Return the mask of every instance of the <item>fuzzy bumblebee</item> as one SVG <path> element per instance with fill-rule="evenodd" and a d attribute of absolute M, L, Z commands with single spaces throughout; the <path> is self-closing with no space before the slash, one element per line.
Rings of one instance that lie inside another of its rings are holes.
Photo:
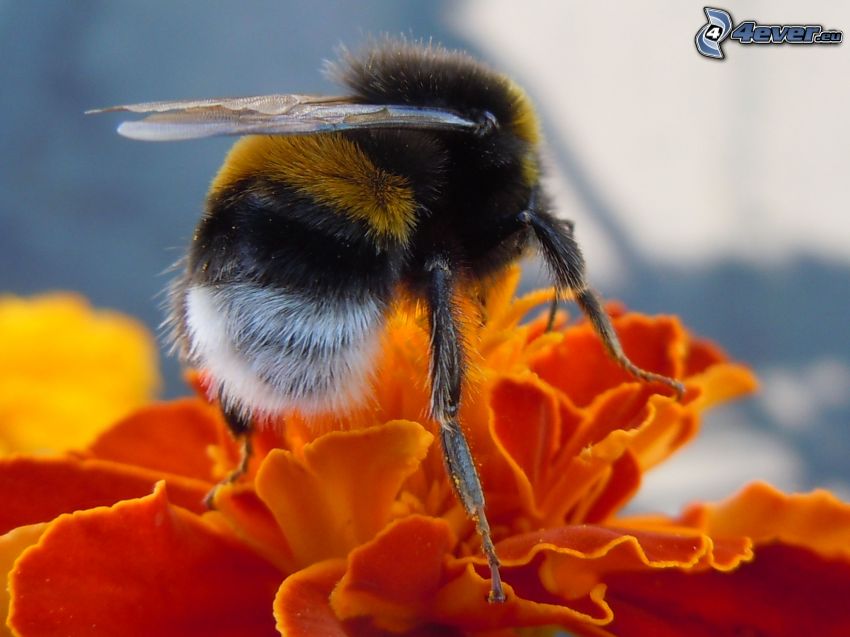
<path fill-rule="evenodd" d="M 446 467 L 467 514 L 475 521 L 492 574 L 490 601 L 503 601 L 504 595 L 476 466 L 458 418 L 465 374 L 463 345 L 459 336 L 459 295 L 477 292 L 531 247 L 537 247 L 551 272 L 559 296 L 575 299 L 616 361 L 639 379 L 662 382 L 681 394 L 678 382 L 637 368 L 626 357 L 596 294 L 586 284 L 584 262 L 570 223 L 556 217 L 540 183 L 538 121 L 528 97 L 510 80 L 462 53 L 403 41 L 386 40 L 358 55 L 346 54 L 329 70 L 350 92 L 345 98 L 290 95 L 150 103 L 104 109 L 152 113 L 143 120 L 122 123 L 118 132 L 131 138 L 156 141 L 178 140 L 217 135 L 244 135 L 232 149 L 211 186 L 205 209 L 188 250 L 184 271 L 170 289 L 170 319 L 177 344 L 187 364 L 205 371 L 232 431 L 245 445 L 242 464 L 228 478 L 236 480 L 244 469 L 252 423 L 290 409 L 307 414 L 342 410 L 368 396 L 369 380 L 389 308 L 402 293 L 425 304 L 430 318 L 430 413 L 439 424 Z"/>

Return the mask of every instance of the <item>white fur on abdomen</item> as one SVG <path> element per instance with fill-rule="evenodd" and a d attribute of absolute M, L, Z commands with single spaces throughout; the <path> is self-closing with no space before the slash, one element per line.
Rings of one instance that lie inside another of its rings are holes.
<path fill-rule="evenodd" d="M 217 285 L 193 285 L 186 289 L 186 327 L 190 343 L 189 354 L 192 364 L 207 372 L 212 380 L 210 391 L 229 409 L 236 409 L 246 415 L 271 415 L 293 408 L 307 414 L 344 410 L 362 401 L 370 389 L 370 376 L 378 349 L 384 314 L 382 304 L 373 299 L 318 298 L 247 283 Z"/>

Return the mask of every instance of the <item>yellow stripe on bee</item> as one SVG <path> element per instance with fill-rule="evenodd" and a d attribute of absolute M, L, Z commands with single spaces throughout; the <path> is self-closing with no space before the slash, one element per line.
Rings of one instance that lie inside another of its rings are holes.
<path fill-rule="evenodd" d="M 510 78 L 505 78 L 506 86 L 508 92 L 513 102 L 514 117 L 511 126 L 514 130 L 515 134 L 530 144 L 535 145 L 539 143 L 541 138 L 539 121 L 534 108 L 530 100 L 524 91 L 515 83 Z"/>
<path fill-rule="evenodd" d="M 211 186 L 211 191 L 216 192 L 246 177 L 257 176 L 284 183 L 320 204 L 324 204 L 352 219 L 366 222 L 372 232 L 380 238 L 406 241 L 414 225 L 416 206 L 413 191 L 407 179 L 377 167 L 358 146 L 338 133 L 305 136 L 249 136 L 241 139 L 233 147 Z"/>
<path fill-rule="evenodd" d="M 540 124 L 536 113 L 531 101 L 523 90 L 509 78 L 504 78 L 508 92 L 513 102 L 514 117 L 510 125 L 516 135 L 525 141 L 533 148 L 537 147 L 541 139 Z M 535 185 L 539 180 L 540 174 L 537 158 L 535 152 L 531 152 L 522 159 L 522 172 L 524 181 L 531 186 Z"/>

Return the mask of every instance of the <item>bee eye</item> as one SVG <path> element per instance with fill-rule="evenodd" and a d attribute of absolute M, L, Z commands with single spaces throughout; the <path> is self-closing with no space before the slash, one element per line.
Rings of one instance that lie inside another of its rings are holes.
<path fill-rule="evenodd" d="M 499 124 L 495 116 L 490 111 L 483 111 L 477 115 L 478 126 L 475 129 L 475 134 L 480 137 L 486 136 L 499 129 Z"/>

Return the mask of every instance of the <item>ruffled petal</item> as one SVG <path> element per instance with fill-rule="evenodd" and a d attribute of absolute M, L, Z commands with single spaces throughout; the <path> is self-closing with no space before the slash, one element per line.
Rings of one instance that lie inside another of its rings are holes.
<path fill-rule="evenodd" d="M 455 542 L 449 525 L 442 520 L 420 516 L 411 516 L 394 522 L 370 542 L 352 552 L 348 568 L 331 596 L 331 604 L 337 616 L 346 621 L 369 619 L 376 628 L 394 633 L 415 634 L 450 634 L 454 631 L 491 631 L 508 627 L 556 625 L 579 626 L 585 623 L 604 624 L 611 620 L 601 599 L 604 586 L 597 587 L 589 597 L 589 603 L 579 599 L 573 607 L 562 605 L 551 595 L 544 602 L 518 596 L 510 584 L 504 586 L 508 597 L 506 603 L 493 605 L 488 602 L 489 584 L 473 567 L 474 559 L 455 560 L 447 557 L 448 550 Z M 522 583 L 528 574 L 505 568 L 506 581 Z M 533 574 L 529 581 L 537 581 Z"/>
<path fill-rule="evenodd" d="M 585 408 L 583 420 L 561 449 L 558 455 L 568 458 L 575 457 L 584 450 L 604 440 L 612 433 L 633 431 L 647 424 L 654 415 L 653 407 L 649 403 L 653 393 L 651 388 L 643 384 L 627 383 L 601 395 Z"/>
<path fill-rule="evenodd" d="M 329 558 L 345 556 L 351 549 L 373 537 L 389 520 L 393 503 L 405 479 L 413 473 L 428 452 L 433 436 L 417 423 L 406 421 L 396 421 L 363 430 L 330 433 L 304 446 L 299 454 L 283 450 L 275 450 L 266 457 L 256 477 L 256 491 L 279 523 L 298 565 L 303 566 Z"/>
<path fill-rule="evenodd" d="M 629 449 L 611 463 L 609 470 L 602 480 L 597 483 L 598 487 L 592 498 L 588 498 L 585 511 L 580 514 L 581 519 L 586 523 L 597 524 L 605 521 L 627 503 L 637 491 L 641 483 L 643 473 L 633 453 Z"/>
<path fill-rule="evenodd" d="M 665 428 L 667 424 L 658 421 L 659 410 L 654 402 L 666 405 L 673 401 L 665 397 L 652 395 L 650 388 L 635 384 L 628 384 L 609 391 L 585 411 L 583 420 L 573 430 L 573 434 L 558 452 L 551 470 L 552 478 L 541 504 L 546 526 L 561 526 L 565 521 L 583 522 L 588 520 L 587 516 L 597 500 L 604 499 L 595 515 L 609 514 L 615 511 L 615 500 L 622 501 L 626 494 L 631 493 L 639 481 L 639 475 L 634 475 L 633 467 L 628 465 L 638 460 L 631 450 L 638 435 L 649 427 Z"/>
<path fill-rule="evenodd" d="M 684 376 L 689 377 L 699 374 L 707 370 L 711 366 L 728 361 L 729 357 L 721 348 L 710 342 L 697 338 L 691 338 L 689 344 L 687 355 L 685 361 Z"/>
<path fill-rule="evenodd" d="M 310 637 L 314 636 L 333 637 L 352 637 L 352 633 L 348 631 L 343 623 L 331 609 L 329 599 L 332 591 L 345 571 L 345 559 L 333 559 L 316 563 L 287 578 L 279 588 L 274 603 L 274 613 L 277 628 L 280 634 L 290 637 Z"/>
<path fill-rule="evenodd" d="M 566 330 L 562 341 L 557 345 L 543 351 L 531 361 L 531 368 L 542 378 L 565 393 L 576 405 L 584 406 L 606 390 L 621 384 L 635 381 L 603 351 L 601 341 L 588 324 L 584 323 Z M 671 377 L 679 377 L 682 371 L 686 345 L 686 336 L 679 322 L 672 317 L 660 317 L 652 318 L 636 314 L 628 314 L 614 319 L 614 325 L 622 342 L 624 350 L 634 363 L 645 369 Z"/>
<path fill-rule="evenodd" d="M 348 568 L 330 598 L 336 615 L 345 620 L 368 616 L 376 627 L 398 633 L 417 627 L 439 625 L 477 631 L 508 627 L 558 625 L 577 629 L 582 626 L 604 626 L 613 618 L 604 593 L 608 574 L 625 571 L 647 571 L 657 569 L 705 570 L 718 567 L 727 570 L 751 557 L 747 541 L 716 542 L 706 536 L 692 531 L 679 534 L 622 530 L 597 526 L 570 526 L 517 536 L 498 544 L 508 599 L 504 604 L 494 606 L 486 601 L 489 590 L 483 558 L 446 559 L 455 540 L 448 525 L 441 520 L 414 515 L 394 522 L 373 540 L 352 552 Z"/>
<path fill-rule="evenodd" d="M 561 591 L 568 598 L 588 593 L 609 572 L 660 568 L 729 570 L 752 558 L 751 543 L 747 538 L 713 538 L 692 529 L 662 530 L 639 529 L 594 525 L 571 525 L 515 536 L 498 544 L 502 561 L 507 567 L 528 565 L 538 553 L 551 562 L 543 567 L 549 574 L 542 580 L 553 594 Z"/>
<path fill-rule="evenodd" d="M 845 561 L 828 560 L 804 549 L 785 545 L 774 544 L 757 548 L 755 560 L 727 573 L 712 571 L 688 573 L 672 570 L 654 570 L 650 572 L 626 572 L 609 575 L 606 579 L 608 586 L 606 598 L 614 612 L 614 621 L 602 634 L 621 637 L 641 637 L 645 635 L 656 637 L 708 637 L 750 635 L 763 635 L 773 637 L 797 637 L 801 635 L 816 635 L 820 637 L 841 637 L 850 634 L 850 615 L 847 611 L 847 592 L 850 588 L 850 564 Z"/>
<path fill-rule="evenodd" d="M 681 523 L 698 528 L 712 535 L 721 537 L 736 536 L 750 537 L 757 545 L 776 542 L 805 548 L 828 558 L 836 558 L 850 561 L 850 505 L 840 501 L 831 493 L 821 490 L 806 494 L 784 494 L 763 481 L 747 485 L 739 494 L 720 504 L 701 504 L 690 507 L 683 515 Z"/>
<path fill-rule="evenodd" d="M 728 401 L 756 390 L 758 385 L 757 381 L 752 372 L 743 366 L 727 363 L 718 363 L 702 371 L 698 374 L 688 378 L 687 383 L 688 387 L 698 390 L 693 406 L 698 409 L 705 410 L 719 403 Z"/>
<path fill-rule="evenodd" d="M 549 472 L 553 469 L 552 463 L 561 441 L 561 425 L 557 397 L 540 381 L 529 375 L 524 378 L 506 378 L 497 383 L 492 389 L 491 404 L 493 414 L 492 434 L 496 442 L 500 446 L 517 483 L 518 496 L 524 501 L 523 510 L 538 517 L 542 516 L 537 507 L 551 479 Z"/>
<path fill-rule="evenodd" d="M 368 618 L 356 618 L 344 620 L 337 616 L 330 603 L 332 592 L 345 571 L 346 565 L 345 560 L 337 559 L 317 563 L 287 578 L 281 586 L 275 601 L 275 614 L 278 632 L 289 637 L 391 637 L 397 634 L 376 627 Z M 420 626 L 405 632 L 405 637 L 462 637 L 463 633 L 444 626 Z M 508 633 L 498 634 L 494 633 L 480 637 L 509 637 Z"/>
<path fill-rule="evenodd" d="M 82 459 L 75 457 L 45 458 L 13 457 L 0 460 L 0 531 L 4 533 L 19 526 L 52 520 L 59 515 L 100 506 L 109 506 L 122 500 L 140 497 L 151 492 L 155 484 L 164 477 L 160 472 L 98 459 Z M 210 483 L 181 476 L 165 476 L 171 498 L 177 504 L 200 513 L 205 509 L 202 502 Z"/>
<path fill-rule="evenodd" d="M 332 605 L 337 615 L 345 620 L 370 614 L 378 627 L 399 633 L 409 630 L 419 623 L 433 604 L 443 579 L 445 558 L 451 551 L 456 541 L 447 523 L 440 519 L 421 516 L 411 516 L 395 522 L 370 543 L 350 553 L 348 569 L 331 598 Z"/>
<path fill-rule="evenodd" d="M 219 488 L 215 500 L 216 510 L 207 515 L 212 516 L 221 516 L 230 529 L 245 543 L 275 566 L 283 573 L 288 574 L 297 570 L 294 556 L 279 525 L 270 510 L 250 486 L 238 485 L 227 485 Z"/>
<path fill-rule="evenodd" d="M 669 457 L 697 435 L 700 424 L 700 415 L 692 405 L 683 404 L 670 398 L 656 395 L 647 399 L 647 418 L 637 429 L 629 447 L 643 472 L 647 471 Z"/>
<path fill-rule="evenodd" d="M 53 522 L 37 544 L 20 556 L 10 577 L 11 605 L 9 624 L 21 637 L 53 635 L 174 635 L 201 634 L 215 636 L 275 635 L 271 606 L 281 578 L 279 572 L 249 550 L 194 515 L 170 504 L 162 483 L 152 495 L 62 517 Z"/>
<path fill-rule="evenodd" d="M 754 544 L 755 560 L 709 571 L 686 574 L 680 572 L 612 573 L 605 580 L 609 587 L 607 598 L 616 614 L 608 634 L 624 636 L 649 634 L 663 637 L 683 634 L 707 637 L 717 635 L 769 635 L 778 637 L 802 635 L 850 635 L 850 617 L 846 612 L 845 593 L 850 587 L 850 506 L 824 491 L 788 496 L 764 483 L 754 483 L 721 504 L 700 504 L 689 507 L 679 520 L 644 518 L 625 522 L 645 529 L 654 526 L 661 530 L 685 532 L 690 527 L 727 543 L 734 538 L 746 539 Z"/>
<path fill-rule="evenodd" d="M 747 544 L 734 542 L 720 550 L 710 538 L 694 533 L 677 535 L 668 533 L 635 532 L 589 525 L 565 527 L 520 535 L 500 543 L 497 547 L 503 563 L 502 574 L 510 592 L 506 604 L 496 607 L 486 604 L 487 583 L 483 578 L 486 568 L 481 558 L 465 558 L 476 570 L 468 569 L 442 587 L 435 615 L 447 623 L 478 630 L 491 626 L 535 626 L 558 625 L 578 634 L 596 634 L 592 631 L 608 624 L 614 616 L 607 600 L 606 589 L 608 574 L 623 570 L 646 571 L 658 569 L 686 569 L 727 568 L 750 557 Z"/>

